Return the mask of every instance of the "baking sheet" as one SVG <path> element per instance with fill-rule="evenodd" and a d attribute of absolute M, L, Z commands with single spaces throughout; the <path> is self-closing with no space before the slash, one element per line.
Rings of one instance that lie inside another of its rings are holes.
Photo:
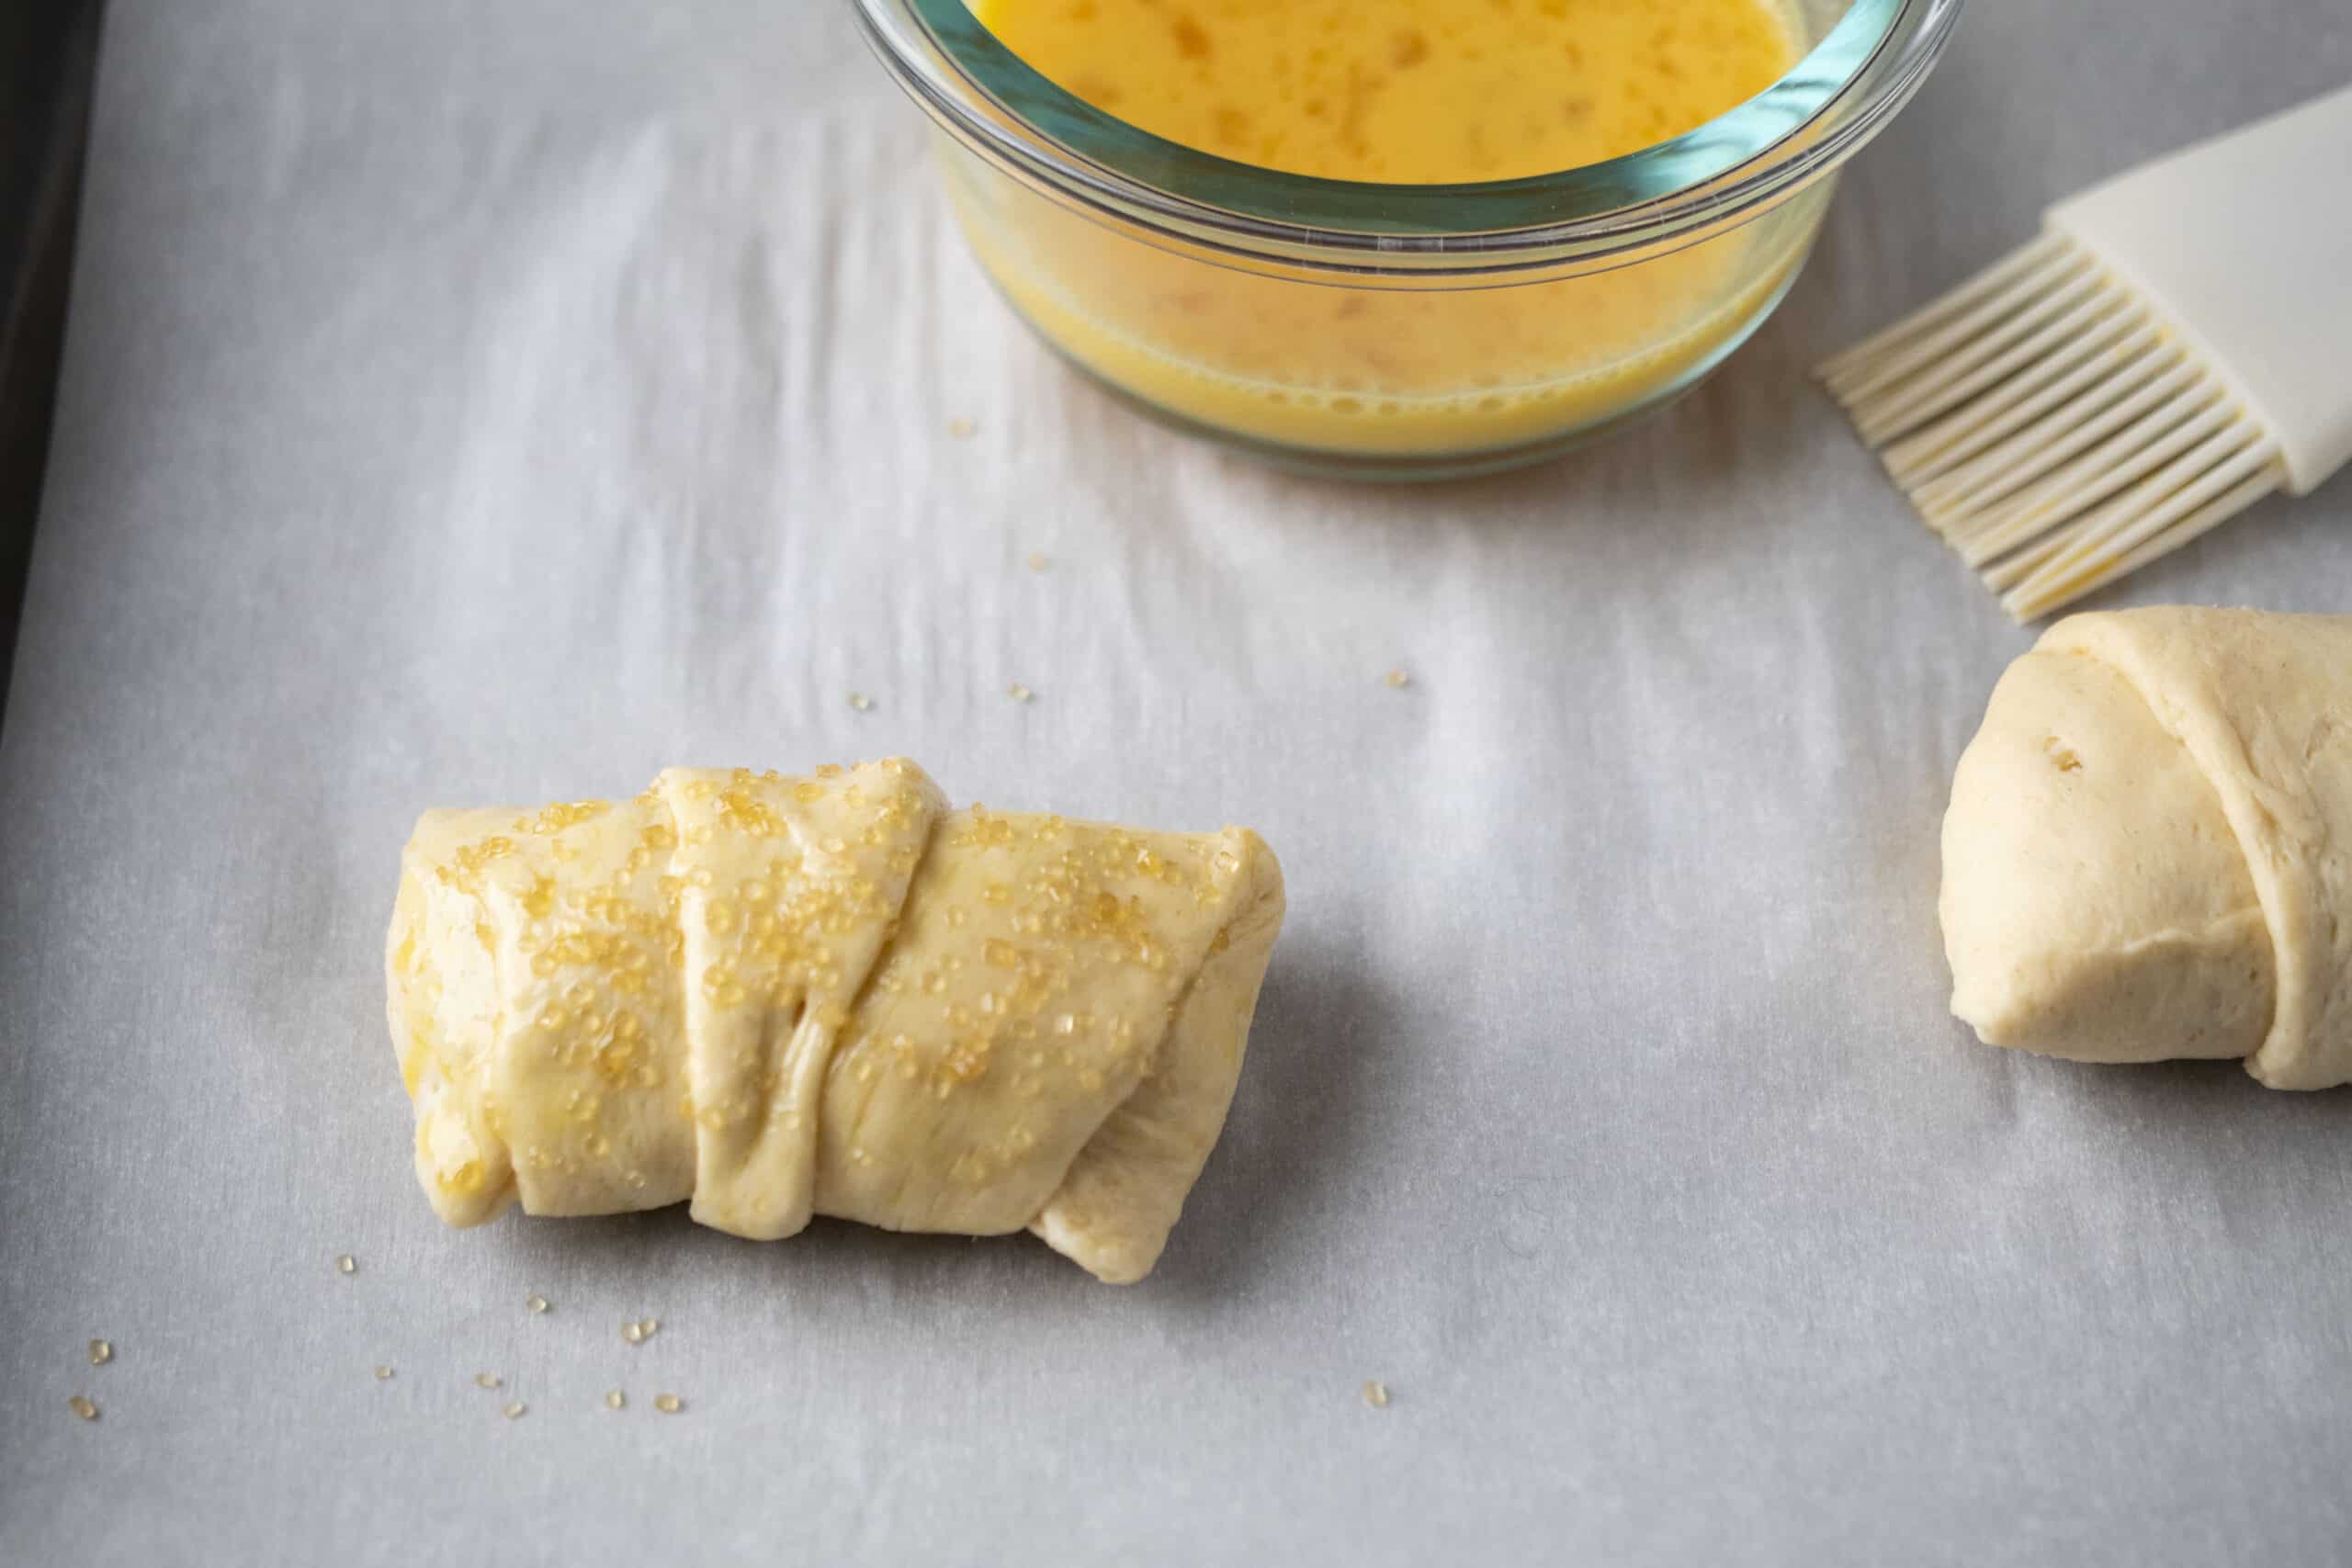
<path fill-rule="evenodd" d="M 1802 368 L 2025 238 L 2042 203 L 2149 152 L 2282 106 L 2352 75 L 2352 20 L 2335 0 L 1975 6 L 1938 80 L 1852 172 L 1813 266 L 1778 318 L 1702 392 L 1625 438 L 1534 474 L 1428 491 L 1286 479 L 1141 423 L 1022 334 L 959 250 L 923 160 L 923 133 L 830 0 L 643 6 L 582 0 L 118 0 L 109 18 L 57 442 L 0 762 L 0 1506 L 10 1560 L 30 1562 L 2326 1562 L 2343 1560 L 2352 1449 L 2352 1095 L 2272 1095 L 2226 1066 L 2097 1071 L 1986 1051 L 1949 1021 L 1934 908 L 1937 823 L 1955 756 L 2021 634 L 1905 514 Z M 921 758 L 958 798 L 1178 827 L 1257 826 L 1284 859 L 1292 906 L 1228 1131 L 1157 1275 L 1134 1291 L 1102 1288 L 1035 1242 L 898 1238 L 835 1224 L 762 1247 L 659 1216 L 444 1232 L 411 1183 L 408 1116 L 381 1021 L 379 948 L 400 841 L 420 807 L 630 791 L 669 761 L 792 766 L 898 751 Z M 2109 598 L 2352 611 L 2352 489 L 2247 517 Z"/>
<path fill-rule="evenodd" d="M 5 723 L 5 706 L 33 531 L 40 502 L 63 333 L 100 13 L 99 0 L 23 0 L 0 16 L 0 723 Z"/>

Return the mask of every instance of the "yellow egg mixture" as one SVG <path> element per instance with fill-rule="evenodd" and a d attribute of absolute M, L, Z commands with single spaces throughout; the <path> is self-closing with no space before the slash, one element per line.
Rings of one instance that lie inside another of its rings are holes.
<path fill-rule="evenodd" d="M 1059 346 L 1102 376 L 1159 407 L 1248 437 L 1318 450 L 1399 456 L 1506 448 L 1584 424 L 1662 389 L 1720 346 L 1784 280 L 1809 235 L 1766 223 L 1782 254 L 1754 255 L 1759 234 L 1739 231 L 1616 270 L 1498 288 L 1344 287 L 1231 268 L 1078 213 L 963 160 L 950 186 L 982 260 L 1013 300 Z M 1773 84 L 1800 54 L 1799 36 L 1776 0 L 967 0 L 978 19 L 1037 72 L 1100 109 L 1163 138 L 1238 162 L 1325 178 L 1397 184 L 1475 182 L 1556 173 L 1650 146 L 1719 116 Z"/>
<path fill-rule="evenodd" d="M 1668 140 L 1759 93 L 1784 73 L 1797 52 L 1783 15 L 1765 0 L 971 0 L 971 9 L 1014 53 L 1055 83 L 1105 111 L 1165 139 L 1246 164 L 1326 178 L 1389 183 L 1453 183 L 1543 175 L 1592 164 Z"/>

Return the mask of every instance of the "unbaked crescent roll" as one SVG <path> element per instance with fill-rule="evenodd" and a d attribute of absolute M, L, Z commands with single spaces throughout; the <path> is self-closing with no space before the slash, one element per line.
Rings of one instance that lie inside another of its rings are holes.
<path fill-rule="evenodd" d="M 2275 1089 L 2321 1089 L 2352 1081 L 2352 619 L 2188 607 L 2072 616 L 2053 626 L 1997 683 L 1982 728 L 1961 760 L 1943 830 L 1942 926 L 1954 980 L 1953 1010 L 1988 1043 L 2094 1062 L 2244 1057 L 2256 1078 Z"/>
<path fill-rule="evenodd" d="M 1107 1282 L 1131 1282 L 1148 1273 L 1223 1126 L 1284 899 L 1276 859 L 1252 832 L 1175 835 L 972 808 L 952 812 L 920 768 L 896 759 L 809 776 L 673 768 L 634 800 L 424 814 L 407 847 L 388 945 L 388 1017 L 416 1115 L 416 1170 L 437 1213 L 454 1225 L 481 1224 L 517 1201 L 531 1214 L 593 1215 L 690 1201 L 695 1221 L 749 1238 L 785 1238 L 821 1213 L 898 1230 L 989 1235 L 1028 1229 Z"/>

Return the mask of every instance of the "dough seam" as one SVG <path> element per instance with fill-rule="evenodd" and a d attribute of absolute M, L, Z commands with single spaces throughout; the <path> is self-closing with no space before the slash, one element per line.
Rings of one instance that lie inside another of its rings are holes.
<path fill-rule="evenodd" d="M 2075 641 L 2064 649 L 2107 668 L 2138 696 L 2164 731 L 2180 744 L 2213 789 L 2263 910 L 2271 948 L 2273 981 L 2269 1021 L 2260 1045 L 2245 1061 L 2246 1071 L 2270 1088 L 2325 1088 L 2326 1032 L 2334 988 L 2289 932 L 2312 925 L 2324 905 L 2309 886 L 2314 859 L 2290 849 L 2314 850 L 2290 823 L 2318 822 L 2324 840 L 2324 818 L 2314 810 L 2297 811 L 2297 791 L 2261 771 L 2258 747 L 2214 689 L 2226 681 L 2205 649 L 2188 672 L 2194 683 L 2185 694 L 2153 688 L 2143 664 L 2153 656 L 2131 636 L 2132 622 L 2116 617 L 2083 616 L 2071 623 L 2075 636 L 2119 642 L 2132 658 L 2121 659 Z M 2331 944 L 2335 920 L 2326 911 Z"/>
<path fill-rule="evenodd" d="M 2214 793 L 2240 858 L 2246 866 L 2271 953 L 2272 987 L 2260 1052 L 2267 1050 L 2276 1034 L 2284 1003 L 2288 972 L 2279 943 L 2280 913 L 2274 901 L 2278 895 L 2274 880 L 2262 874 L 2231 789 L 2185 732 L 2187 715 L 2170 696 L 2152 694 L 2136 671 L 2078 644 L 2064 650 L 2115 674 L 2142 702 L 2162 729 L 2184 751 Z M 2241 761 L 2245 756 L 2245 740 L 2232 723 L 2219 719 Z M 2268 823 L 2272 814 L 2258 794 L 2252 803 Z M 2254 1072 L 2255 1055 L 2246 1058 L 2247 1071 Z"/>

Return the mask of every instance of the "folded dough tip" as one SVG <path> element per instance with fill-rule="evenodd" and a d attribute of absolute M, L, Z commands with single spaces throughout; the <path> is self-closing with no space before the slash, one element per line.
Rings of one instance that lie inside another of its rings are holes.
<path fill-rule="evenodd" d="M 1148 1272 L 1222 1127 L 1283 908 L 1279 865 L 1254 833 L 1173 834 L 974 808 L 953 812 L 921 768 L 898 759 L 801 776 L 672 768 L 633 800 L 424 813 L 408 846 L 386 951 L 389 1023 L 416 1112 L 419 1181 L 446 1222 L 476 1224 L 517 1201 L 531 1214 L 598 1214 L 691 1201 L 697 1221 L 753 1238 L 786 1237 L 823 1213 L 893 1228 L 992 1235 L 1029 1228 L 1101 1277 L 1125 1281 Z"/>

